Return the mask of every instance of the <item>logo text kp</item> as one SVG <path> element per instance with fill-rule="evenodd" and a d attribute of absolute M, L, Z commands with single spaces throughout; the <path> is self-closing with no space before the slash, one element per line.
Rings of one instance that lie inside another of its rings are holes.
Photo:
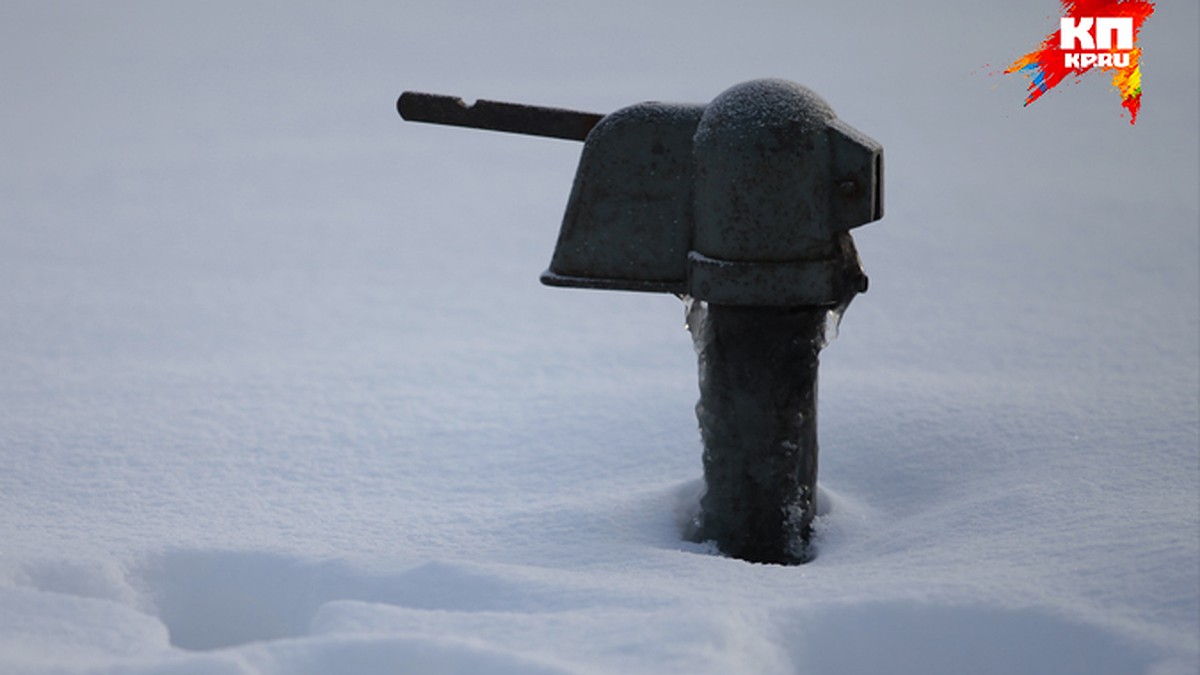
<path fill-rule="evenodd" d="M 1060 21 L 1060 48 L 1063 52 L 1065 68 L 1085 69 L 1092 66 L 1126 68 L 1130 63 L 1130 52 L 1134 45 L 1134 26 L 1132 17 L 1062 17 Z"/>

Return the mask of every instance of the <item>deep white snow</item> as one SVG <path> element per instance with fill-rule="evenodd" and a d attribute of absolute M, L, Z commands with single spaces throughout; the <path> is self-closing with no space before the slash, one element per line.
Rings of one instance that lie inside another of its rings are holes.
<path fill-rule="evenodd" d="M 1142 32 L 1144 108 L 1131 128 L 1105 75 L 1092 74 L 1023 109 L 1024 78 L 996 74 L 1058 26 L 1053 0 L 989 3 L 634 2 L 20 2 L 0 3 L 0 632 L 0 673 L 872 673 L 1186 674 L 1200 668 L 1200 288 L 1197 3 L 1161 1 Z M 886 150 L 886 219 L 855 231 L 872 289 L 853 303 L 822 362 L 819 557 L 806 567 L 753 566 L 679 539 L 678 523 L 694 505 L 701 478 L 694 353 L 675 297 L 541 287 L 581 146 L 577 143 L 402 123 L 392 105 L 405 88 L 604 112 L 647 99 L 705 103 L 731 84 L 778 76 L 808 85 Z"/>

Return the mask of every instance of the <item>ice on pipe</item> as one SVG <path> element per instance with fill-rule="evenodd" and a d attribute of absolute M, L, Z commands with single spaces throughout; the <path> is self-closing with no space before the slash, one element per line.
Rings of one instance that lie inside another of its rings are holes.
<path fill-rule="evenodd" d="M 703 443 L 703 462 L 706 486 L 698 519 L 689 535 L 696 540 L 714 540 L 723 553 L 754 562 L 790 564 L 806 562 L 812 557 L 808 545 L 816 504 L 817 456 L 817 389 L 818 353 L 824 345 L 828 308 L 734 307 L 689 300 L 687 324 L 692 335 L 698 360 L 700 400 L 695 407 Z"/>

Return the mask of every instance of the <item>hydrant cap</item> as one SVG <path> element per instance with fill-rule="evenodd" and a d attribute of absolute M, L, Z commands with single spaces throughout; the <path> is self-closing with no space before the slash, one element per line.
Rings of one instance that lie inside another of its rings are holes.
<path fill-rule="evenodd" d="M 879 184 L 876 158 L 882 151 L 876 143 L 840 122 L 824 99 L 806 87 L 785 80 L 765 79 L 736 85 L 714 99 L 701 118 L 693 141 L 696 170 L 693 211 L 695 215 L 694 251 L 712 259 L 749 262 L 778 262 L 820 259 L 836 254 L 838 233 L 878 218 L 875 198 Z"/>
<path fill-rule="evenodd" d="M 792 126 L 799 127 L 797 131 L 815 132 L 823 128 L 836 115 L 824 99 L 807 87 L 782 79 L 759 79 L 738 84 L 721 93 L 707 107 L 696 137 L 698 144 L 707 135 L 715 131 L 723 135 L 753 137 L 763 129 L 776 129 Z"/>

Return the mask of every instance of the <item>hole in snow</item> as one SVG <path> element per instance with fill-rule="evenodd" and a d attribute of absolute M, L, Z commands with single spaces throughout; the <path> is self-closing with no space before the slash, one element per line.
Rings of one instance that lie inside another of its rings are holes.
<path fill-rule="evenodd" d="M 182 649 L 203 650 L 234 646 L 250 642 L 306 635 L 309 620 L 316 608 L 311 606 L 311 569 L 283 556 L 248 552 L 188 551 L 168 554 L 144 572 L 144 582 L 149 588 L 161 619 L 168 628 L 171 644 Z"/>
<path fill-rule="evenodd" d="M 369 573 L 337 561 L 312 561 L 275 554 L 249 551 L 192 550 L 171 552 L 141 567 L 138 584 L 167 627 L 171 645 L 188 650 L 210 650 L 249 643 L 310 635 L 313 619 L 324 605 L 333 601 L 352 600 L 431 611 L 540 613 L 572 610 L 596 604 L 595 594 L 584 590 L 551 586 L 539 580 L 514 579 L 471 565 L 430 562 L 392 574 Z"/>

